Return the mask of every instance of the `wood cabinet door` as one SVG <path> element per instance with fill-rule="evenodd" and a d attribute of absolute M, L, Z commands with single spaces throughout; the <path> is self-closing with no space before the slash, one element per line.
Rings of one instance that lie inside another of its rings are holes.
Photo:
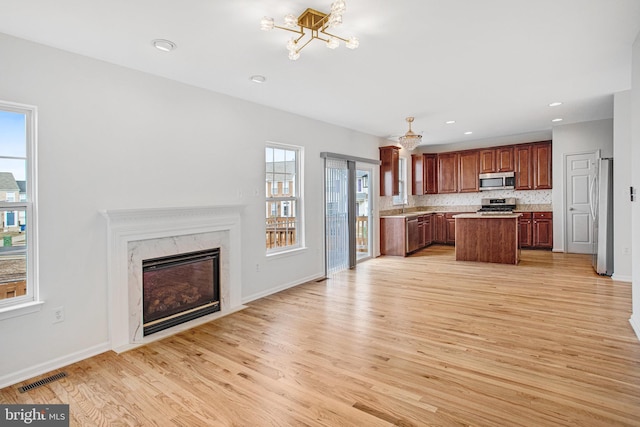
<path fill-rule="evenodd" d="M 437 214 L 434 214 L 433 218 L 434 222 L 434 243 L 446 243 L 446 223 L 445 216 L 442 212 Z"/>
<path fill-rule="evenodd" d="M 552 214 L 551 212 L 533 212 L 533 224 L 532 228 L 533 240 L 533 246 L 537 248 L 543 248 L 552 249 L 553 245 L 553 237 Z"/>
<path fill-rule="evenodd" d="M 496 148 L 496 172 L 510 172 L 514 171 L 514 150 L 513 146 L 507 146 L 503 147 Z"/>
<path fill-rule="evenodd" d="M 393 196 L 399 194 L 399 147 L 395 146 L 389 146 L 385 147 L 379 147 L 381 163 L 380 168 L 380 196 Z"/>
<path fill-rule="evenodd" d="M 438 162 L 438 193 L 458 193 L 458 160 L 459 154 L 454 152 L 451 153 L 446 153 L 438 154 L 437 158 Z"/>
<path fill-rule="evenodd" d="M 532 218 L 531 213 L 524 213 L 519 219 L 518 224 L 519 228 L 518 232 L 519 236 L 519 246 L 522 248 L 528 248 L 532 247 L 533 242 L 532 235 Z"/>
<path fill-rule="evenodd" d="M 433 223 L 432 218 L 434 217 L 430 214 L 425 216 L 424 225 L 424 245 L 427 246 L 433 243 Z"/>
<path fill-rule="evenodd" d="M 459 192 L 479 192 L 479 150 L 473 150 L 471 151 L 464 151 L 459 154 L 459 184 L 458 186 Z"/>
<path fill-rule="evenodd" d="M 446 243 L 449 244 L 455 244 L 455 219 L 451 217 L 453 215 L 448 213 L 445 217 L 446 237 Z"/>
<path fill-rule="evenodd" d="M 479 160 L 480 162 L 479 173 L 492 173 L 496 172 L 496 155 L 497 149 L 484 149 L 479 151 Z"/>
<path fill-rule="evenodd" d="M 422 230 L 420 231 L 418 217 L 412 218 L 406 220 L 407 245 L 406 252 L 409 253 L 414 251 L 420 248 L 420 234 Z"/>
<path fill-rule="evenodd" d="M 424 195 L 424 162 L 422 154 L 412 154 L 411 157 L 411 169 L 412 191 L 412 195 Z"/>
<path fill-rule="evenodd" d="M 424 194 L 438 194 L 438 169 L 437 154 L 423 154 L 424 186 Z"/>
<path fill-rule="evenodd" d="M 515 162 L 515 190 L 529 190 L 533 188 L 532 166 L 531 153 L 531 145 L 528 144 L 524 145 L 515 146 L 514 152 Z"/>
<path fill-rule="evenodd" d="M 552 189 L 552 146 L 550 141 L 533 144 L 532 148 L 533 150 L 532 156 L 533 162 L 533 189 Z"/>

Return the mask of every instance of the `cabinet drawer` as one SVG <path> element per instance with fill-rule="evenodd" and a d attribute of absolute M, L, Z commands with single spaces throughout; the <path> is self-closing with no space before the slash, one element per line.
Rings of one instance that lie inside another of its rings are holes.
<path fill-rule="evenodd" d="M 552 212 L 534 212 L 533 215 L 533 219 L 552 219 Z"/>
<path fill-rule="evenodd" d="M 521 217 L 518 219 L 523 220 L 528 220 L 532 219 L 533 212 L 521 212 Z"/>

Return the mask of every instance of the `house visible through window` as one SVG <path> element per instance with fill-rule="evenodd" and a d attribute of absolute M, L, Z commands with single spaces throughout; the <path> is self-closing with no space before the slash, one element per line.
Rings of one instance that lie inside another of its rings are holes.
<path fill-rule="evenodd" d="M 35 108 L 0 101 L 0 314 L 4 315 L 12 311 L 13 307 L 37 300 L 37 294 L 35 236 L 34 198 L 35 185 L 32 165 L 34 161 L 35 152 Z"/>
<path fill-rule="evenodd" d="M 301 183 L 300 169 L 301 155 L 301 148 L 287 145 L 269 143 L 266 148 L 266 249 L 268 254 L 276 253 L 281 251 L 293 249 L 301 246 L 302 235 L 301 228 L 301 206 L 302 202 L 300 193 Z"/>

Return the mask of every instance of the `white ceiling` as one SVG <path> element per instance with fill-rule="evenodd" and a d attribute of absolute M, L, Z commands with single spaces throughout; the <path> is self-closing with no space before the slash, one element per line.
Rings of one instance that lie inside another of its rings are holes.
<path fill-rule="evenodd" d="M 640 29 L 640 0 L 348 0 L 343 24 L 334 33 L 345 37 L 356 35 L 360 41 L 360 48 L 329 50 L 317 39 L 304 49 L 298 62 L 288 60 L 285 45 L 291 34 L 281 30 L 260 31 L 260 19 L 265 15 L 274 17 L 278 25 L 286 13 L 298 15 L 309 7 L 328 13 L 332 0 L 101 0 L 0 0 L 0 28 L 1 32 L 269 106 L 382 137 L 402 134 L 407 130 L 405 116 L 416 116 L 413 131 L 424 133 L 423 144 L 441 144 L 550 130 L 552 118 L 563 117 L 563 124 L 612 117 L 613 93 L 631 88 L 631 46 Z M 151 47 L 152 38 L 171 39 L 179 48 L 168 54 Z M 268 80 L 262 84 L 250 82 L 250 75 L 263 74 Z M 563 101 L 560 107 L 547 107 L 552 101 Z M 457 120 L 454 125 L 445 125 L 446 120 Z"/>

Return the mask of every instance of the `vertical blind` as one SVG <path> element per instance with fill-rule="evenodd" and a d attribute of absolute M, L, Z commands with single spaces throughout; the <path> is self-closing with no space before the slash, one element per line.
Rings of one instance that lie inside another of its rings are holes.
<path fill-rule="evenodd" d="M 349 183 L 348 162 L 344 160 L 325 158 L 325 222 L 327 275 L 349 268 Z"/>

